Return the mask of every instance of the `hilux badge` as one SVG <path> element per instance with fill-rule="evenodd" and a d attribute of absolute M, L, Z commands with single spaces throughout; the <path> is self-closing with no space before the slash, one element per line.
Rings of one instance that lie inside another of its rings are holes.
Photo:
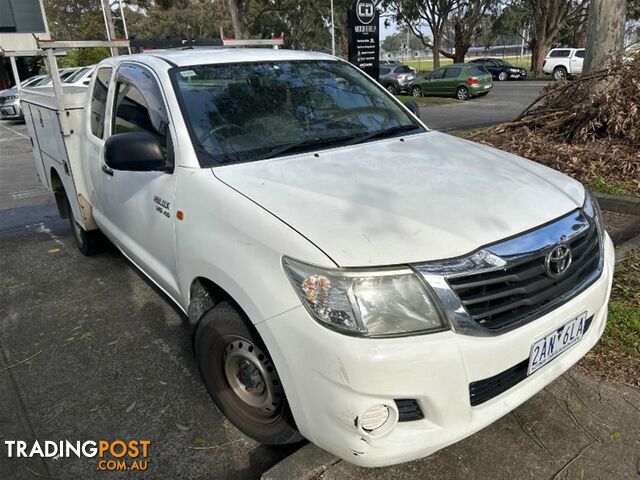
<path fill-rule="evenodd" d="M 565 273 L 571 264 L 572 260 L 572 254 L 570 248 L 565 244 L 560 244 L 555 247 L 549 252 L 545 258 L 545 270 L 548 276 L 554 278 L 558 277 Z"/>

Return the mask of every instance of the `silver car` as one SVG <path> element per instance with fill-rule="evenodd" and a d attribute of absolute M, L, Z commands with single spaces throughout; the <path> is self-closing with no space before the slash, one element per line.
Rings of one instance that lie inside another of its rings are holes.
<path fill-rule="evenodd" d="M 415 80 L 416 76 L 413 70 L 409 67 L 405 65 L 394 66 L 392 65 L 381 65 L 379 68 L 379 76 L 378 80 L 380 84 L 392 94 L 399 94 L 409 92 L 409 85 Z"/>
<path fill-rule="evenodd" d="M 24 117 L 21 109 L 19 96 L 17 88 L 15 86 L 6 90 L 0 91 L 0 119 L 5 120 L 23 120 Z M 45 79 L 48 77 L 45 75 L 38 75 L 40 76 L 35 76 L 28 79 L 21 84 L 22 87 L 32 87 L 36 86 Z"/>

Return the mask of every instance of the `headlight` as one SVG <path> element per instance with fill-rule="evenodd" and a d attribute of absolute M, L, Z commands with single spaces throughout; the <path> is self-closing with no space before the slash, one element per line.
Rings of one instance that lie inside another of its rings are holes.
<path fill-rule="evenodd" d="M 521 71 L 519 69 L 513 68 L 508 69 L 511 71 L 509 72 L 518 73 Z"/>
<path fill-rule="evenodd" d="M 364 336 L 388 336 L 439 331 L 447 328 L 442 319 L 426 286 L 414 271 L 408 268 L 401 268 L 365 272 L 358 270 L 326 269 L 310 265 L 284 257 L 283 264 L 286 272 L 296 292 L 309 313 L 321 324 L 346 333 Z"/>
<path fill-rule="evenodd" d="M 8 100 L 14 100 L 19 98 L 19 96 L 17 95 L 8 95 L 10 96 L 4 97 Z"/>
<path fill-rule="evenodd" d="M 601 239 L 604 235 L 604 226 L 601 209 L 600 208 L 596 198 L 590 194 L 585 187 L 585 200 L 582 208 L 585 213 L 589 218 L 594 220 L 598 229 Z"/>

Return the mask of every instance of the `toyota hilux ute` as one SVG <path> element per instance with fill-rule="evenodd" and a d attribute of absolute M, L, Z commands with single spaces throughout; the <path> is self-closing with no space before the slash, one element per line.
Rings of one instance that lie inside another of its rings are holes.
<path fill-rule="evenodd" d="M 59 98 L 24 89 L 23 100 L 40 180 L 54 191 L 61 215 L 69 217 L 76 243 L 85 255 L 99 251 L 102 233 L 179 306 L 191 321 L 195 354 L 205 384 L 217 406 L 242 432 L 265 444 L 282 444 L 307 439 L 339 457 L 361 466 L 384 466 L 423 457 L 477 432 L 523 403 L 571 367 L 593 347 L 605 328 L 613 268 L 613 248 L 595 201 L 578 181 L 532 161 L 429 129 L 411 111 L 356 67 L 329 55 L 284 49 L 226 49 L 168 51 L 103 59 L 87 87 L 63 88 Z"/>

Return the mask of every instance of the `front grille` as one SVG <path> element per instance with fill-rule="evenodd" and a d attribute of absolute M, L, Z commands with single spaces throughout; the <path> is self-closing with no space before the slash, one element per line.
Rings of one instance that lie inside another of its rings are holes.
<path fill-rule="evenodd" d="M 477 406 L 501 394 L 522 381 L 527 378 L 529 359 L 527 358 L 516 365 L 494 376 L 481 380 L 469 383 L 470 401 L 471 406 Z M 588 331 L 593 319 L 593 315 L 586 320 L 583 335 Z"/>
<path fill-rule="evenodd" d="M 396 399 L 395 402 L 398 409 L 399 416 L 398 421 L 402 422 L 420 420 L 424 418 L 424 415 L 416 399 Z"/>
<path fill-rule="evenodd" d="M 545 249 L 516 260 L 510 260 L 504 268 L 487 272 L 447 278 L 447 282 L 459 297 L 472 320 L 485 328 L 492 330 L 499 330 L 531 317 L 543 314 L 549 309 L 554 307 L 558 300 L 575 291 L 576 287 L 586 282 L 599 267 L 600 257 L 599 235 L 596 227 L 592 224 L 589 228 L 567 242 L 572 252 L 573 261 L 565 273 L 556 279 L 546 275 L 544 265 L 545 257 L 550 249 Z"/>

